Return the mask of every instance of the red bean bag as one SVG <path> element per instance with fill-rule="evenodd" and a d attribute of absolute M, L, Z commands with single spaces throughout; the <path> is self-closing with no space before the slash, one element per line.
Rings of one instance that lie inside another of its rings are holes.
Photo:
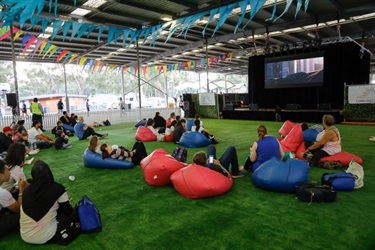
<path fill-rule="evenodd" d="M 295 152 L 296 158 L 301 159 L 305 159 L 305 160 L 307 159 L 303 158 L 302 154 L 303 156 L 303 154 L 306 150 L 305 144 L 303 141 L 299 146 Z"/>
<path fill-rule="evenodd" d="M 279 128 L 278 134 L 283 137 L 286 137 L 292 129 L 294 127 L 294 123 L 290 122 L 292 121 L 286 120 L 280 129 Z"/>
<path fill-rule="evenodd" d="M 280 142 L 285 153 L 287 151 L 296 152 L 297 149 L 303 141 L 303 136 L 301 124 L 296 124 L 286 137 L 281 141 Z"/>
<path fill-rule="evenodd" d="M 233 179 L 226 177 L 220 173 L 205 167 L 196 164 L 192 164 L 188 166 L 177 171 L 171 175 L 171 180 L 177 192 L 183 196 L 187 198 L 197 199 L 200 198 L 212 197 L 220 195 L 230 190 L 233 183 Z"/>
<path fill-rule="evenodd" d="M 137 129 L 135 136 L 135 139 L 138 141 L 146 142 L 151 141 L 156 141 L 157 137 L 156 135 L 152 133 L 152 131 L 148 128 L 143 126 L 139 126 Z"/>
<path fill-rule="evenodd" d="M 353 154 L 346 152 L 339 152 L 339 153 L 321 158 L 319 162 L 326 161 L 340 161 L 342 166 L 349 166 L 350 161 L 353 159 L 354 159 L 354 161 L 360 164 L 362 164 L 363 160 L 359 157 Z"/>
<path fill-rule="evenodd" d="M 149 185 L 154 186 L 165 186 L 171 184 L 170 176 L 176 171 L 188 165 L 178 161 L 170 155 L 163 149 L 159 148 L 154 151 L 140 162 L 144 176 L 145 180 Z"/>
<path fill-rule="evenodd" d="M 165 141 L 172 142 L 173 142 L 173 135 L 166 135 L 165 137 Z"/>

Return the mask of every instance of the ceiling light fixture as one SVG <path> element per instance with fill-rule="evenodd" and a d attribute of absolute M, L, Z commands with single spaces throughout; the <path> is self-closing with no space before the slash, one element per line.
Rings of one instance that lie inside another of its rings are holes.
<path fill-rule="evenodd" d="M 168 21 L 166 22 L 171 21 L 173 20 L 173 17 L 170 15 L 166 14 L 161 14 L 160 19 L 164 21 Z"/>
<path fill-rule="evenodd" d="M 85 6 L 93 8 L 97 8 L 107 2 L 104 0 L 90 0 L 86 2 L 82 5 Z"/>

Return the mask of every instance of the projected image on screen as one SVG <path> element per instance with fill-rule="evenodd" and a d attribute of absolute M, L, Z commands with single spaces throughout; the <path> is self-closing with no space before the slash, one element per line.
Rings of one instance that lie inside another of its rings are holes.
<path fill-rule="evenodd" d="M 266 62 L 265 67 L 265 89 L 285 88 L 306 87 L 310 87 L 323 86 L 323 78 L 324 62 L 323 57 L 312 57 L 314 58 L 309 58 L 290 60 Z"/>

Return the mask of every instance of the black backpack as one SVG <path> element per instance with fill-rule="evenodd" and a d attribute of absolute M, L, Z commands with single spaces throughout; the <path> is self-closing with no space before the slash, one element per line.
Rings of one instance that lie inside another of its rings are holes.
<path fill-rule="evenodd" d="M 312 184 L 304 183 L 296 186 L 295 189 L 296 194 L 296 198 L 306 202 L 312 203 L 313 202 L 331 202 L 335 201 L 336 197 L 336 191 L 331 188 L 332 187 L 326 186 L 317 186 Z"/>
<path fill-rule="evenodd" d="M 172 158 L 173 156 L 177 161 L 186 163 L 187 161 L 187 153 L 188 153 L 186 148 L 182 147 L 176 147 L 173 152 L 172 154 Z"/>

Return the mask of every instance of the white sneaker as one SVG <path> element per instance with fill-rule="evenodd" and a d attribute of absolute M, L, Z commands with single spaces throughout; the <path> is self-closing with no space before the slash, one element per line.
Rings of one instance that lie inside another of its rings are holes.
<path fill-rule="evenodd" d="M 34 160 L 34 157 L 24 162 L 25 165 L 32 164 Z"/>

